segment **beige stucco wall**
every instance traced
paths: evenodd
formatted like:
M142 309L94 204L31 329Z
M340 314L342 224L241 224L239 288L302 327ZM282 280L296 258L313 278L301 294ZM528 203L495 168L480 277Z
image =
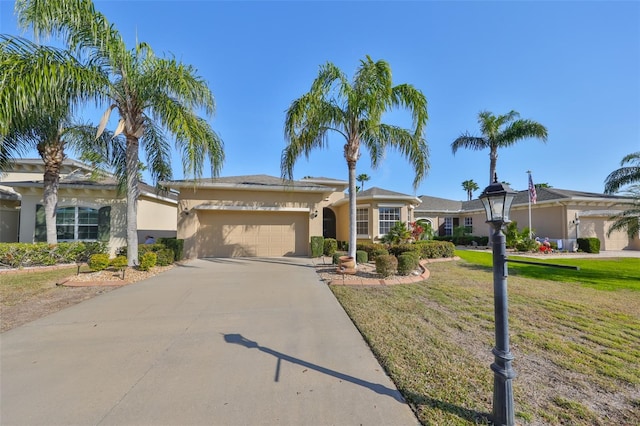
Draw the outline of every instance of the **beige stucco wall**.
M363 235L358 235L358 242L377 242L381 237L379 230L379 207L400 207L400 221L405 222L413 221L413 216L408 208L409 204L400 203L396 200L387 200L381 199L374 202L363 201L357 204L355 208L367 208L369 213L369 229L368 238L363 238ZM349 241L349 204L345 203L333 209L336 213L336 239L339 241Z
M290 189L270 191L255 191L236 189L202 188L180 188L177 228L177 237L185 240L184 247L185 258L193 258L198 256L198 233L201 228L200 218L209 212L219 209L237 209L241 211L252 211L269 210L277 214L278 210L283 213L306 212L308 219L308 230L305 236L306 244L310 244L310 235L322 235L323 226L322 215L322 209L329 204L331 197L329 193L297 191Z
M0 200L0 242L17 242L18 240L19 220L20 212L18 208L19 204L19 201L7 200Z

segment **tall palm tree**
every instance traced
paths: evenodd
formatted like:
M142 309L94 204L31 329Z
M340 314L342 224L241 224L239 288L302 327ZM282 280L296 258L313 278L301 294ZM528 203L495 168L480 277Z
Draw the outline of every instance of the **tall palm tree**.
M462 186L465 191L466 191L467 195L468 201L472 200L473 195L473 191L475 191L479 189L479 187L475 181L471 180L466 180L462 182Z
M490 162L489 179L489 184L493 183L496 172L496 167L498 155L498 149L508 147L523 139L532 138L537 138L544 142L547 140L547 129L542 125L534 121L527 119L520 119L519 113L515 111L511 111L507 114L496 116L487 111L483 111L478 114L478 122L480 125L482 136L478 137L466 133L456 139L451 146L454 156L458 149L463 148L478 150L489 149Z
M356 178L357 181L360 182L360 190L364 190L364 182L369 181L370 179L370 177L366 174L359 174Z
M98 136L108 123L111 112L117 108L119 115L119 122L114 132L115 136L122 134L125 140L125 166L127 201L127 244L128 265L136 265L138 256L137 215L139 156L140 148L144 150L153 182L171 178L170 157L170 147L164 135L165 131L173 135L176 141L176 148L181 151L184 173L195 178L201 177L205 162L210 161L212 175L218 175L224 159L222 140L204 119L195 113L200 109L210 118L215 112L214 98L205 81L198 76L195 69L172 58L158 58L146 43L136 43L132 51L127 48L120 34L94 6L90 0L49 0L45 2L34 0L17 0L16 5L19 22L26 27L32 26L36 35L60 35L64 37L70 49L82 51L90 60L109 72L110 79L100 92L110 102L98 129Z
M375 62L368 56L361 63L351 84L344 73L333 64L329 62L322 66L308 93L293 101L286 114L285 125L285 137L288 144L282 153L281 162L282 177L292 179L295 161L302 155L308 157L312 149L327 147L329 131L340 134L345 140L344 155L348 168L349 196L349 255L355 257L356 245L356 164L361 155L361 145L369 151L372 168L376 168L381 160L387 147L394 147L408 159L415 171L414 188L423 179L429 168L428 159L428 148L423 134L428 117L426 98L422 92L407 84L393 86L390 65L382 60ZM381 122L383 113L395 107L407 108L413 116L413 130L406 129Z
M625 155L620 164L621 167L609 174L605 181L605 193L610 194L617 192L627 185L631 185L625 192L634 199L633 204L621 213L612 217L614 221L609 228L607 235L609 236L615 231L624 230L631 239L640 235L640 151Z
M40 46L22 38L0 35L0 64L3 70L3 81L0 87L0 147L0 170L4 169L17 156L35 147L44 163L43 190L47 243L57 244L56 213L61 164L65 158L65 148L67 144L81 152L91 149L90 142L94 140L90 126L74 124L70 119L73 108L80 100L92 96L92 91L101 83L103 76L96 70L79 63L69 52L45 46Z

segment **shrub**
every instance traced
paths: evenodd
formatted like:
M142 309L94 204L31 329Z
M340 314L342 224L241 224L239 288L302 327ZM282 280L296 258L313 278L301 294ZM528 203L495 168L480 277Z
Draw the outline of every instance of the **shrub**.
M397 221L381 239L383 243L394 244L398 244L406 242L411 236L411 232L408 228L405 222Z
M413 244L418 248L420 254L420 258L425 259L446 258L454 256L455 249L455 245L451 242L447 241L439 241L434 240L430 241L419 241Z
M383 255L377 257L375 262L376 264L376 272L383 276L383 277L387 277L392 275L397 271L398 261L396 257L392 255Z
M398 256L406 252L415 251L419 251L419 246L415 244L411 243L406 243L402 244L396 244L389 246L388 250L389 254L391 254L397 257Z
M109 256L106 254L98 253L90 256L88 260L88 264L89 268L93 271L100 271L106 269L110 264Z
M356 253L356 263L359 264L364 263L368 263L368 255L366 251L362 250L357 250Z
M408 275L412 272L418 267L419 261L419 255L415 252L406 252L398 256L397 261L397 269L399 275Z
M596 254L600 252L600 239L593 237L589 238L578 238L577 240L578 250L588 253L592 253Z
M314 258L322 256L324 247L324 237L320 236L311 236L311 254L312 258Z
M55 245L50 245L46 243L0 243L0 264L4 266L15 268L29 266L35 266L61 264L67 264L77 262L86 262L91 254L100 253L105 253L107 248L106 243L63 242Z
M337 250L337 242L335 239L331 238L325 238L324 241L323 254L326 256L333 256L334 252L335 254Z
M157 265L162 266L166 266L171 265L174 261L174 251L170 249L166 248L156 252L157 258Z
M178 261L183 258L183 254L184 240L175 238L158 238L157 241L158 243L164 245L168 249L172 250L174 253L173 260Z
M339 265L340 261L339 260L339 258L344 255L340 253L334 253L332 257L332 264Z
M115 258L111 259L110 264L113 267L117 269L122 269L126 268L128 264L127 257L125 256L116 256Z
M524 239L516 243L515 248L518 251L522 252L526 252L535 251L538 245L538 244L535 240L527 238L524 238Z
M147 271L151 269L152 267L156 266L157 260L157 254L152 251L148 251L141 256L140 261L139 269L143 271Z

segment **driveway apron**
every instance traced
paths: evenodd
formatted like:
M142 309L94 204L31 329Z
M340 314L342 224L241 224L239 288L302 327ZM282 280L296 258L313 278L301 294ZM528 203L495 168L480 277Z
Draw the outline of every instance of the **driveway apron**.
M310 259L295 258L199 259L154 277L107 293L0 335L0 425L418 425L415 417L327 286L318 279Z

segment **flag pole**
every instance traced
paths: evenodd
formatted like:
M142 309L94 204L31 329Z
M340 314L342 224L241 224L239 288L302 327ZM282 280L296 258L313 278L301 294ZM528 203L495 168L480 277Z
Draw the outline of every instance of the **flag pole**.
M532 192L531 194L532 188L531 190L532 182L531 171L529 170L527 171L528 175L528 210L529 232L529 239L532 239L532 233L533 235L532 228L531 210Z

